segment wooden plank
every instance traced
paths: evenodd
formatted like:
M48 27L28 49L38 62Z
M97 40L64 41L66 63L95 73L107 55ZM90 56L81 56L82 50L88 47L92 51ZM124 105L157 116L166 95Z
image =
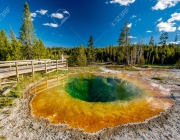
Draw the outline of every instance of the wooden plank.
M9 89L5 90L2 94L2 96L6 96L11 90L12 89Z
M11 81L9 82L3 82L1 83L2 85L7 84L17 83L17 81Z

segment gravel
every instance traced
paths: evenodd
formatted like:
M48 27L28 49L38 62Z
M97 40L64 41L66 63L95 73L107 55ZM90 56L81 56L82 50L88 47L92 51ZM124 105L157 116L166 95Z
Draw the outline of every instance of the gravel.
M128 124L124 125L117 126L113 128L105 128L99 132L93 133L88 133L78 129L73 129L64 124L54 125L50 124L48 120L40 118L35 118L31 116L29 103L33 96L26 91L23 98L18 99L14 101L15 107L7 107L0 111L0 140L3 135L8 140L36 140L34 139L43 140L59 140L64 139L62 140L77 139L102 139L129 140L138 139L143 140L147 139L149 140L162 139L164 140L169 139L176 140L180 139L180 91L172 91L171 93L174 97L175 102L176 104L165 112L146 121L141 123ZM165 83L164 86L176 88L180 88L178 84L180 85L180 80L175 80L174 81L172 77L171 80L165 79ZM12 114L3 114L2 112L6 110L10 110ZM174 79L177 79L175 76ZM113 72L112 70L109 72Z

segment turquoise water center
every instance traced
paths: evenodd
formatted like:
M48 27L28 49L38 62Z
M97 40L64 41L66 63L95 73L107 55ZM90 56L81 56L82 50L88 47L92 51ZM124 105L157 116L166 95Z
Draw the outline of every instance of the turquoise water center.
M145 94L140 88L132 83L131 83L119 78L109 77L103 76L99 76L88 74L90 75L85 75L81 74L83 75L78 75L70 76L67 83L66 82L65 90L73 97L84 101L91 102L111 102L119 100L126 101L131 100L136 98L140 98L144 96Z

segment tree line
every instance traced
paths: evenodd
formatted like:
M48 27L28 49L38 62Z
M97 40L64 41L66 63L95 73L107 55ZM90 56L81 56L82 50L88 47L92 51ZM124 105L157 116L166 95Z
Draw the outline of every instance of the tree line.
M88 42L87 47L82 46L71 49L70 48L70 53L68 52L66 53L70 54L69 60L71 65L79 65L86 64L93 62L112 62L116 64L133 65L141 65L148 64L146 65L152 64L150 65L159 64L175 64L177 61L180 62L180 46L175 44L167 44L168 34L167 32L163 32L160 37L160 40L159 45L156 45L154 41L153 36L150 39L149 44L143 44L143 40L140 38L137 44L131 44L130 27L129 29L128 22L125 22L124 26L121 30L120 35L117 41L118 42L118 46L113 46L111 45L104 48L94 48L94 43L93 38L91 35ZM176 34L175 38L175 42L176 44L178 40L178 36ZM79 63L76 59L79 59L84 62Z
M111 45L103 48L96 48L94 45L93 36L90 36L88 43L86 47L82 46L71 48L55 47L49 48L44 45L42 40L37 38L35 34L35 30L34 26L32 22L31 15L28 3L24 3L23 14L22 25L20 29L19 37L16 36L13 31L13 29L10 25L9 34L10 34L8 38L3 28L0 32L0 60L6 61L9 60L15 60L38 59L59 59L62 54L68 57L70 66L85 66L95 62L99 63L110 62L117 64L131 65L158 64L175 64L180 58L180 46L173 44L167 44L168 34L167 32L163 32L160 37L159 45L155 45L153 37L150 38L149 44L143 44L143 40L140 38L137 44L131 44L130 29L127 22L125 22L124 27L121 29L119 39L117 36L117 41L118 45L116 46ZM177 35L175 37L175 43L178 39Z

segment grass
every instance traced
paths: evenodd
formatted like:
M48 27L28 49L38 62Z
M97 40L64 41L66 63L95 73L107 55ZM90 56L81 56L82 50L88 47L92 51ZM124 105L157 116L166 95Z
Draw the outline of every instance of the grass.
M122 70L135 71L139 71L139 70L132 66L116 65L110 65L105 67L112 70Z
M13 101L15 98L4 97L0 97L0 109L2 109L7 106L12 106L13 105Z
M34 73L36 74L32 77L31 75L27 75L22 77L20 77L20 81L21 82L17 83L17 86L11 89L11 91L6 95L8 96L4 97L3 98L2 93L8 88L4 88L0 90L0 109L2 109L7 106L13 106L13 101L18 98L20 98L22 97L22 93L27 87L29 85L33 83L35 83L39 81L43 78L46 78L57 75L62 74L74 73L79 72L96 72L100 71L99 67L97 66L90 66L86 67L70 67L68 71L66 70L61 70L57 72L57 71L50 73L47 74L43 73ZM9 112L4 112L7 113Z
M139 66L138 65L132 66L118 65L110 65L105 67L111 69L116 70L121 69L122 70L137 71L139 70L135 68L136 66L139 67ZM145 68L157 68L162 69L160 68L165 69L173 69L177 67L174 65L143 65L145 66L140 66L140 67Z
M85 67L71 67L68 69L72 72L100 72L101 71L99 67L100 66L89 66Z
M175 67L175 65L144 65L144 67L149 68L156 68L169 69L174 69Z

